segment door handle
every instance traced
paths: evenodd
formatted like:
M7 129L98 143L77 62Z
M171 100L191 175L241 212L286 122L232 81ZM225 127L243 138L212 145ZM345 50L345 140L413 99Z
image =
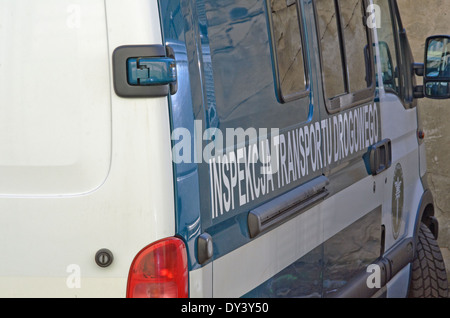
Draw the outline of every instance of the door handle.
M368 151L364 157L364 159L368 173L375 176L390 168L392 164L392 143L390 139L386 139L370 147Z

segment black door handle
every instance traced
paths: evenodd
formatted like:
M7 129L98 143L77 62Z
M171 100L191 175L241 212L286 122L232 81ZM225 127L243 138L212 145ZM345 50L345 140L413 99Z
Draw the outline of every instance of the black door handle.
M367 169L369 173L374 176L377 175L390 168L392 164L392 143L390 139L386 139L370 147L368 153L364 157L366 164Z

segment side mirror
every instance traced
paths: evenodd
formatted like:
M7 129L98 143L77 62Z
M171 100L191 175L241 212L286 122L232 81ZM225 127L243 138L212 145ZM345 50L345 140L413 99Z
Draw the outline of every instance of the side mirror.
M450 36L447 35L431 36L427 39L425 47L425 59L424 82L424 93L426 97L436 99L445 99L450 98Z

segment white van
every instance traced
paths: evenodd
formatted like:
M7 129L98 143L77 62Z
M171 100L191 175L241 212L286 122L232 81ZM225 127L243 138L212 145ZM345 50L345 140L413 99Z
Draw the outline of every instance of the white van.
M436 242L438 230L432 195L426 184L425 146L416 107L418 98L450 98L449 77L446 56L450 48L448 35L428 38L425 64L414 63L395 0L129 0L0 0L0 297L168 297L172 298L301 297L447 297L446 269ZM417 86L415 76L424 76L424 85Z

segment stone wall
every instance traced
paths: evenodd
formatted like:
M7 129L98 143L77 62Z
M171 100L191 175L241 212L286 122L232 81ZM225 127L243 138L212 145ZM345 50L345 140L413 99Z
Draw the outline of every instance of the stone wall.
M420 99L419 104L420 121L424 130L427 150L428 180L429 185L434 195L437 209L436 215L440 223L440 232L439 245L447 252L450 247L450 100L439 101L427 99ZM425 1L411 0L398 0L404 26L406 28L416 62L422 63L424 59L425 41L428 36L439 34L450 34L450 0L429 0ZM449 269L450 264L446 264Z

